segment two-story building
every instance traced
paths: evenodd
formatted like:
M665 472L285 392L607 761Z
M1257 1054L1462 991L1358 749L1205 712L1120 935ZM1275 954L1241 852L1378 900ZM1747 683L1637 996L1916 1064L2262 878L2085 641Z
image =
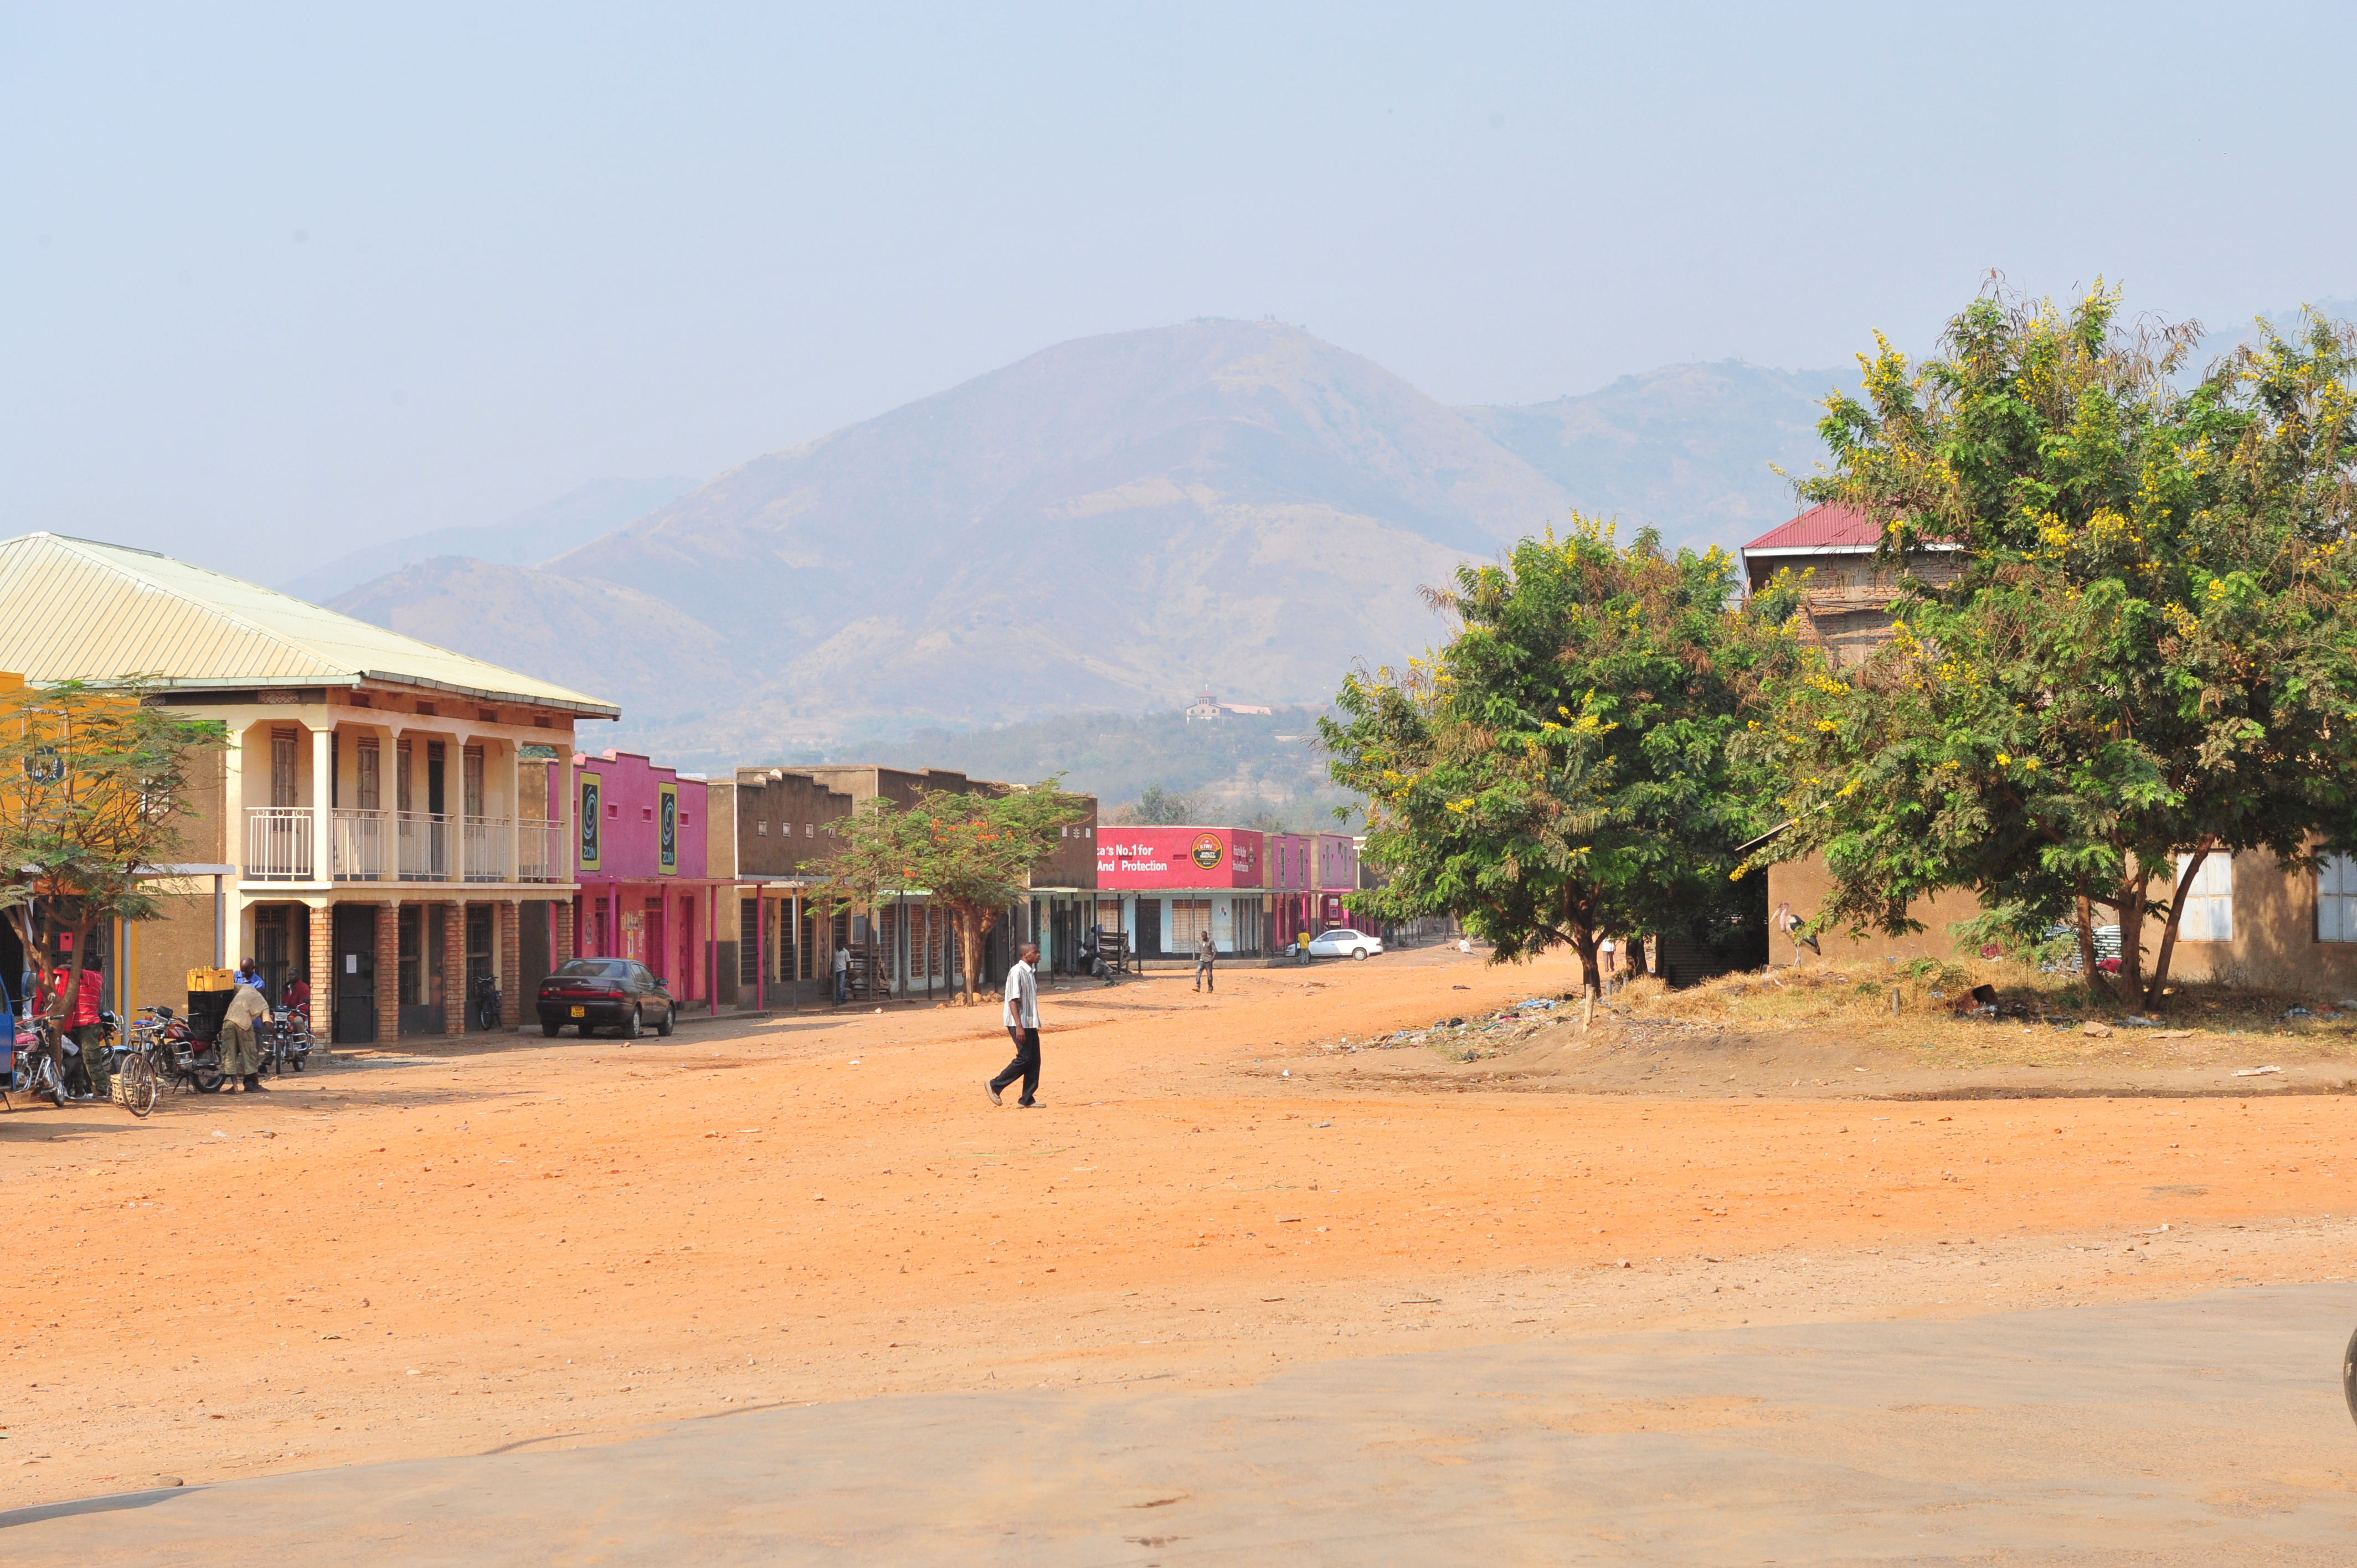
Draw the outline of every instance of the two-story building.
M580 890L573 910L568 956L622 957L650 965L680 1004L716 1008L718 898L730 879L708 875L708 785L704 779L653 763L643 755L610 749L596 755L577 754L572 758L575 873Z
M570 778L576 724L619 716L613 704L386 630L238 579L144 551L39 532L0 542L0 665L32 682L135 680L152 689L149 700L222 725L228 744L206 758L182 859L162 880L169 915L124 933L125 1004L183 1003L186 969L255 957L274 989L297 972L309 978L315 1019L340 1043L463 1031L470 984L487 977L500 983L505 1024L518 1018L527 929L543 934L574 898Z

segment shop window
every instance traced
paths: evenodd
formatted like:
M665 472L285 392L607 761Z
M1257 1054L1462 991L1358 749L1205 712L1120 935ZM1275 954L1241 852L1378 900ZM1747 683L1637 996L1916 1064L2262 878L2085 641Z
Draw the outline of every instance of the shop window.
M2203 857L2186 897L2179 925L2179 940L2188 941L2230 941L2233 937L2232 856L2222 852L2212 852ZM2190 856L2177 857L2177 878L2182 882Z
M2328 942L2357 942L2357 857L2335 854L2323 856L2318 868L2317 940Z

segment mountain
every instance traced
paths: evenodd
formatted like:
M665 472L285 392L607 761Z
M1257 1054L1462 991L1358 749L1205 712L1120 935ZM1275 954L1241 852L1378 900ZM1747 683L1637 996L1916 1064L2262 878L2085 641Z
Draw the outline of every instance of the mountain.
M1790 478L1778 477L1771 464L1794 478L1807 475L1824 455L1815 429L1827 392L1856 381L1856 371L1788 371L1728 362L1674 366L1620 379L1594 392L1536 404L1462 408L1468 421L1561 486L1581 510L1622 521L1624 540L1636 526L1655 525L1670 545L1737 545L1790 519L1797 510Z
M654 478L609 478L595 481L492 525L446 527L348 553L279 586L288 594L319 603L412 564L446 555L508 564L530 564L565 553L694 489L695 479L666 476Z
M1324 705L1352 662L1397 662L1445 632L1418 591L1580 509L1660 525L1672 542L1738 541L1791 515L1769 461L1809 463L1807 399L1831 380L1732 365L1676 367L1550 404L1451 410L1364 358L1275 323L1204 321L1071 341L818 440L761 456L536 564L418 559L334 598L334 608L605 695L626 710L618 741L693 768L874 746L926 726L960 733L1059 714L1174 710L1207 688L1248 703Z

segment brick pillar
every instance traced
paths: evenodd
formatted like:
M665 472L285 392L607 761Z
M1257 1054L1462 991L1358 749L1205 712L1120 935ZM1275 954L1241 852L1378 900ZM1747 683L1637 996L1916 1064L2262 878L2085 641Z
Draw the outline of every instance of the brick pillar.
M566 897L553 902L556 936L556 961L559 965L577 956L576 949L576 908L573 899Z
M375 998L378 1041L387 1044L397 1039L400 1032L399 996L399 920L401 905L396 901L377 904Z
M521 981L522 975L520 901L503 900L497 905L498 936L498 961L500 982L502 1027L516 1028L521 1021Z
M445 920L442 965L444 980L444 1035L457 1036L466 1032L468 1002L466 975L466 903L460 901L448 904Z
M332 1041L334 999L339 978L334 972L332 904L308 907L308 935L306 978L310 986L313 1032L316 1038L322 1043Z

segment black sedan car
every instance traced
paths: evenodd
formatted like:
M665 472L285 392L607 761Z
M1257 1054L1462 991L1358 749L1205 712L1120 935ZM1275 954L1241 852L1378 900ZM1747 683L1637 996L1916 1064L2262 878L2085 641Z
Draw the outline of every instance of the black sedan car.
M544 1036L554 1036L565 1025L576 1025L585 1038L602 1027L616 1027L625 1038L640 1036L650 1026L660 1036L672 1035L677 1014L677 1001L667 992L668 981L653 974L645 964L626 959L580 958L564 963L541 983L536 998L537 1015Z

